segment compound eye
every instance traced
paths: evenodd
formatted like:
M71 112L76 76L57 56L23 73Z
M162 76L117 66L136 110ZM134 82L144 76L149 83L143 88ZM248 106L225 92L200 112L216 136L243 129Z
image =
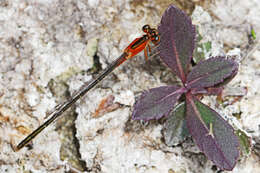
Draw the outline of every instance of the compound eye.
M148 35L145 35L145 40L149 40L150 39Z
M155 42L156 41L159 41L159 36L158 35L154 37Z
M151 29L149 33L150 33L150 35L154 37L154 36L158 35L157 32L157 30L155 29Z
M154 44L157 44L160 39L161 38L157 35L155 36L153 36L152 39L151 39Z
M142 29L144 31L142 32L148 33L150 30L151 29L149 25L144 25Z
M152 40L155 41L159 40L159 36L154 36L153 35Z

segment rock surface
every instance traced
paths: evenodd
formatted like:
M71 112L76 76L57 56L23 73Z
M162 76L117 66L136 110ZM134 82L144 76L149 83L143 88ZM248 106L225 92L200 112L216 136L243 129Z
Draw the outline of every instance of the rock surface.
M176 80L170 72L156 56L146 62L142 53L121 66L84 97L64 116L51 125L33 140L33 144L15 153L12 148L47 118L46 112L51 110L58 103L67 98L83 84L94 77L88 70L92 68L97 56L103 68L119 56L124 48L135 38L142 35L141 28L145 23L155 27L160 21L160 17L171 1L150 1L108 0L104 1L94 0L63 1L57 0L39 0L35 1L15 0L1 0L0 5L0 150L0 172L51 172L80 171L93 172L162 173L217 172L217 170L196 147L191 140L177 147L167 147L162 140L162 125L158 122L145 123L131 120L132 107L136 96L146 89L171 83ZM248 43L247 32L253 27L258 37L260 30L260 6L257 0L244 1L240 0L219 0L214 4L208 4L204 6L201 1L193 1L193 8L196 4L203 5L195 8L192 15L193 23L197 25L199 32L203 38L202 42L211 42L211 49L205 52L205 56L229 54L239 55L240 67L238 74L228 86L232 88L247 88L247 94L239 101L229 105L233 98L228 98L226 106L218 106L215 97L207 97L203 100L220 113L224 115L229 122L241 127L253 138L253 144L260 145L260 109L259 105L260 95L260 47L258 43ZM240 160L232 172L241 173L260 172L260 166L259 162L260 154L259 148L254 147L251 155ZM115 99L109 102L109 107L99 114L95 114L101 101L111 96ZM239 119L231 118L231 114L241 114Z

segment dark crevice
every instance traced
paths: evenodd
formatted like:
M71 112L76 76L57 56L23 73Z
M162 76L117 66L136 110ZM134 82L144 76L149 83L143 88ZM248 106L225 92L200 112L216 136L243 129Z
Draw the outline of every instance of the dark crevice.
M76 133L75 120L77 119L77 115L75 112L75 105L72 105L68 110L64 112L62 116L56 121L56 129L55 129L59 134L61 142L60 156L61 160L67 160L69 165L77 170L82 171L86 171L87 169L86 164L83 160L82 162L81 156L79 150L79 143L76 137ZM48 86L53 95L57 98L60 102L68 99L71 97L68 88L69 88L65 81L60 80L56 79L54 79L49 82Z
M85 170L86 172L87 168L86 162L81 159L81 155L79 149L80 149L80 145L78 140L76 136L77 130L75 124L75 120L72 127L72 129L74 138L73 141L75 145L77 153L76 153L78 160L79 163L83 169L84 172ZM77 115L76 113L76 117L77 119Z
M77 115L75 112L75 106L73 106L65 113L64 117L60 119L56 126L61 136L61 139L62 143L60 153L62 161L63 160L68 160L69 164L76 169L80 171L85 171L87 170L86 163L81 159L80 150L79 152L80 147L78 139L76 137L77 130L75 124L76 118L77 120Z
M102 66L100 62L100 58L96 53L93 58L93 64L92 69L91 67L88 71L87 69L87 73L96 74L100 72L101 69L102 71Z

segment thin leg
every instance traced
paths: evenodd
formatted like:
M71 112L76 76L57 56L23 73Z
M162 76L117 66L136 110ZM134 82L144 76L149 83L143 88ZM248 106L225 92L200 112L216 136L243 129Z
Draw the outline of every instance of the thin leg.
M147 53L148 49L147 51L147 46L145 46L144 51L144 53L146 61L148 60L148 51Z

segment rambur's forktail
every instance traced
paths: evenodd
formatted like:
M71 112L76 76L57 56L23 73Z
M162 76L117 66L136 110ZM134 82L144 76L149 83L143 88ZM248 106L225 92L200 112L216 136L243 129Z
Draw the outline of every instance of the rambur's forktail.
M147 53L149 47L149 51L151 51L149 45L150 41L151 42L156 45L159 43L160 39L159 35L156 29L152 28L151 29L149 25L144 25L143 28L143 32L146 34L141 37L137 38L132 42L131 42L129 46L125 48L123 54L120 56L114 61L105 69L94 79L88 83L83 85L76 93L74 93L72 97L63 103L56 106L54 110L51 114L52 116L30 134L16 146L15 151L17 151L24 147L26 145L34 138L44 129L56 119L64 112L69 108L79 99L83 96L91 89L95 86L104 78L110 73L117 67L128 59L132 58L134 56L143 50L144 50L145 55L146 59L148 58L148 54Z

